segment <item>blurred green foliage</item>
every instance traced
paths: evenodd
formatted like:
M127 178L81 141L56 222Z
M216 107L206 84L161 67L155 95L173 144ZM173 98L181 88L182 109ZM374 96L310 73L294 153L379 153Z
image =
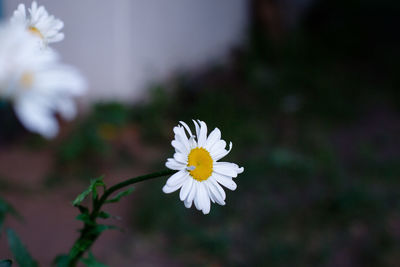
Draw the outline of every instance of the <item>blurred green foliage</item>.
M37 267L38 265L36 261L32 258L30 254L27 250L25 246L21 241L15 232L11 229L7 229L7 233L8 241L10 248L14 256L16 261L19 265L20 266L33 267Z
M113 103L97 105L89 117L81 122L64 141L58 153L59 169L74 166L66 175L80 173L82 177L106 161L110 164L137 164L137 159L123 152L123 148L115 146L116 134L132 126L139 131L140 141L157 146L161 158L172 156L173 151L169 144L173 137L172 128L181 120L188 122L198 118L207 122L209 129L220 127L224 139L233 142L234 146L231 154L225 159L245 167L245 172L237 178L238 188L235 192L227 192L227 206L212 206L210 215L204 216L194 209L186 210L176 194L166 195L161 192L164 181L154 181L134 193L135 208L131 219L134 230L166 238L170 255L187 266L400 266L400 161L398 84L399 40L392 25L399 3L392 1L353 1L317 1L296 28L289 31L278 41L270 40L263 27L256 23L251 27L248 45L233 55L232 64L228 67L216 66L196 75L183 73L169 83L152 86L149 101L128 107ZM158 158L151 162L147 162L149 169L164 168Z
M12 261L10 260L0 260L0 267L11 267L12 265Z

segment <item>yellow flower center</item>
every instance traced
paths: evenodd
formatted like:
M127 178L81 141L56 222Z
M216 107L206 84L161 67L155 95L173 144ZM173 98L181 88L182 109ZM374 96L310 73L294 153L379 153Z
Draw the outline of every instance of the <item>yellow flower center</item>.
M195 179L199 181L207 180L211 175L213 170L213 161L211 157L209 152L203 148L193 148L189 154L188 159L188 166L190 171L189 172L191 176Z
M42 39L44 39L44 36L42 34L36 27L30 26L28 29L28 31L34 35L35 35L41 38Z
M23 87L28 88L32 87L34 80L34 75L30 72L24 72L21 77L20 82Z

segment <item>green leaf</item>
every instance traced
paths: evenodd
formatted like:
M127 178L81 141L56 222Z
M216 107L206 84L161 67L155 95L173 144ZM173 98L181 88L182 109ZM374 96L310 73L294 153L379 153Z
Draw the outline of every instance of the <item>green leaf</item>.
M0 211L0 234L1 232L1 231L4 221L6 213Z
M109 267L106 265L101 263L96 260L91 252L89 252L88 258L82 259L81 261L88 267Z
M100 177L92 181L90 187L89 186L90 190L91 188L92 194L93 199L96 199L98 194L97 193L97 187L102 186L104 189L105 191L106 186L104 182L103 181L103 176Z
M103 232L107 230L114 230L119 229L118 227L111 225L105 225L99 224L94 227L94 228L90 230L90 234L91 233L95 235L99 235Z
M57 266L58 267L70 267L68 266L69 264L69 256L65 254L60 254L62 255L58 255L55 259L53 263L53 265Z
M113 216L108 213L103 211L101 211L98 216L99 218L108 219L106 218L110 218Z
M86 249L88 249L92 243L92 240L84 239L80 239L72 248L69 254L70 257L72 258L76 257L79 253L86 251Z
M0 267L11 267L12 265L12 261L10 260L0 260Z
M86 213L81 213L83 214L79 214L76 218L78 220L80 220L87 224L92 225L93 225L96 223L90 219L90 215Z
M88 188L87 190L86 190L79 195L77 197L73 202L73 205L76 206L80 205L81 203L91 192Z
M12 229L7 229L7 234L9 247L13 254L17 263L21 266L26 267L36 267L38 266L37 262L33 259L19 238L16 234Z
M13 206L6 201L2 198L0 196L0 232L5 218L8 213L19 219L23 219L22 218L13 207Z
M123 197L128 195L132 193L134 189L134 187L132 187L119 193L117 195L110 199L105 202L106 203L113 203L117 202Z
M77 197L73 202L73 205L76 206L80 205L84 199L92 193L93 200L94 199L96 199L98 194L97 191L97 187L102 186L104 189L105 191L106 186L104 182L103 181L103 176L100 177L92 180L91 181L90 186L84 191L79 195Z
M88 214L89 213L89 209L87 207L80 205L77 206L79 210L81 213L85 213Z

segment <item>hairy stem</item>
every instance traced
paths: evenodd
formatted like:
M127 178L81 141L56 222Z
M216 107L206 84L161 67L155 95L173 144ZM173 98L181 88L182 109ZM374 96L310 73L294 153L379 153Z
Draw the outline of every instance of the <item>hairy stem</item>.
M102 231L96 231L96 227L98 227L96 220L100 212L103 205L112 194L117 191L123 188L136 183L143 181L174 174L177 171L171 170L166 170L157 172L129 179L119 183L105 190L100 198L95 200L93 204L93 209L89 216L91 223L85 222L84 226L81 232L80 236L75 242L69 254L69 267L75 267L79 260L84 254L93 244L100 235Z

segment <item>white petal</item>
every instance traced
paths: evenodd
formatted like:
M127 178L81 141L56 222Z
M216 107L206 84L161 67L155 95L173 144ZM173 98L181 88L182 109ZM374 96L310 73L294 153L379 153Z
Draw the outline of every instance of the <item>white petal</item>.
M38 133L47 138L53 138L57 134L58 130L58 124L56 118L52 115L50 110L46 110L46 106L36 103L34 99L28 99L28 97L24 97L17 100L14 106L15 112L19 119L25 127L29 130L33 132Z
M31 5L31 9L29 9L33 12L36 12L37 8L37 2L35 1L33 1Z
M199 189L198 191L199 197L199 201L201 204L201 209L203 213L204 214L208 214L210 211L210 198L207 193L207 191L205 188L203 183L200 183Z
M175 140L174 139L171 143L171 144L176 150L177 151L181 153L188 154L188 151L184 144L182 142Z
M215 161L214 157L220 154L225 152L226 151L225 146L226 148L226 143L225 141L221 139L222 140L217 141L211 149L209 150L210 154Z
M16 12L17 12L21 13L25 18L26 16L26 12L25 5L22 3L20 3L17 8Z
M195 198L197 191L198 183L200 183L196 180L192 179L193 181L192 187L186 199L186 201L192 203Z
M48 41L48 43L60 42L60 41L64 40L65 36L64 33L59 33L57 34L53 37L49 37L47 41Z
M214 173L213 175L218 182L219 183L232 191L236 189L237 187L236 183L231 178L227 176L221 175Z
M223 200L227 199L226 198L226 194L224 190L217 181L214 177L215 176L210 176L212 177L209 177L208 181L213 184L218 191Z
M167 185L168 184L164 185L163 189L162 187L163 192L168 194L174 192L179 189L182 185L183 184L178 184L172 187Z
M13 15L14 16L10 19L11 23L19 24L25 26L27 21L26 20L26 14L25 5L23 4L19 4L17 8L18 9L14 11Z
M187 164L188 160L188 156L183 154L184 153L177 152L175 153L174 154L174 159L179 162L185 164Z
M192 205L193 199L192 201L188 201L186 200L185 199L184 204L186 208L190 208Z
M181 121L180 122L184 127L188 133L190 138L191 135L192 137L193 135L189 127L185 122Z
M240 174L244 172L244 167L241 167L237 169L237 173Z
M207 139L204 148L207 149L209 151L211 151L211 149L215 143L219 141L221 137L221 133L219 129L217 128L215 128L210 134Z
M209 179L205 181L202 182L204 183L210 197L213 202L217 202L220 205L225 205L225 202L223 198L219 193L218 191Z
M75 117L77 112L75 103L74 102L71 98L64 97L62 100L61 98L56 101L57 103L57 109L63 118L67 120L71 120Z
M202 121L198 121L200 125L200 133L198 137L198 146L200 147L204 147L206 143L207 137L207 125Z
M200 128L198 124L195 120L192 120L195 126L196 131L196 135L197 139L197 141L200 135Z
M237 164L226 162L214 162L213 168L214 172L218 173L222 175L233 177L237 177L238 173L242 173L244 169L239 167Z
M226 156L228 154L229 154L232 148L232 142L230 142L229 149L227 150L224 149L222 150L218 153L213 154L212 158L216 161L217 161L222 158Z
M189 153L191 148L190 145L189 141L187 137L183 128L179 126L178 127L174 127L175 139L177 142L181 143L182 149L181 147L182 151L180 152L184 152L187 154Z
M204 181L208 189L210 194L217 203L221 205L225 205L224 196L221 195L219 191L213 183L212 183L209 178L208 180Z
M40 86L36 89L42 92L51 92L55 90L56 94L62 92L71 96L80 96L86 91L87 87L87 83L84 77L74 68L70 66L61 64L53 65L46 64L46 69L41 71L36 74L35 78ZM47 53L42 53L48 57L55 57L51 53L45 52Z
M165 166L170 169L175 170L182 170L186 168L186 164L181 164L183 163L178 162L174 159L173 158L169 158L166 163Z
M190 146L190 150L194 148L198 147L197 143L194 136L192 136L189 141Z
M208 195L210 199L211 203L215 203L216 202L213 195L207 187L205 187Z
M187 178L183 185L180 191L180 200L183 201L186 199L189 194L193 184L193 179L189 178L188 180Z
M183 184L184 181L188 178L189 174L188 172L184 170L180 170L171 176L167 181L167 185L171 187L172 187L178 184Z
M196 184L195 188L196 190L194 198L194 203L197 210L202 210L202 204L199 199L200 199L200 183Z

